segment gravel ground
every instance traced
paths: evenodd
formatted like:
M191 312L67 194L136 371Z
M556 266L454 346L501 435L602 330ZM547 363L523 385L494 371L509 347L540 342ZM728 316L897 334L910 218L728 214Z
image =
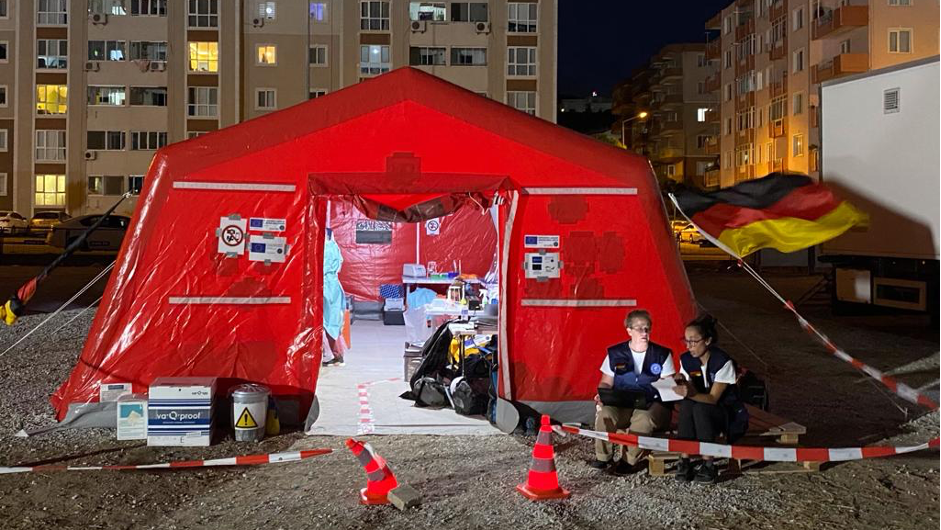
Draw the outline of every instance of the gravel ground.
M595 471L585 464L592 454L590 441L574 437L556 438L557 465L562 485L573 492L565 502L532 503L513 491L528 469L533 438L524 436L449 437L423 436L378 436L369 441L388 462L400 480L423 494L423 506L403 513L391 507L363 507L357 503L357 490L366 484L362 471L339 437L307 437L295 431L251 445L226 441L208 448L150 448L139 442L117 442L109 429L72 430L25 439L12 437L17 430L51 424L53 417L47 396L69 375L93 318L90 311L55 333L51 332L78 312L65 312L19 347L0 358L0 465L70 464L137 464L325 447L337 452L297 463L253 467L135 472L60 472L0 475L0 527L7 529L60 528L210 529L299 528L610 528L614 525L694 529L735 528L873 528L939 528L939 463L937 451L826 466L821 473L789 473L795 466L780 463L763 467L761 473L725 478L715 487L679 484L670 478L650 478L645 472L621 478ZM736 335L722 337L727 350L770 382L773 412L808 426L807 445L916 444L939 435L939 419L880 391L808 338L749 278L700 270L690 275L699 300ZM913 386L922 386L938 379L938 333L920 317L833 317L823 308L806 310L811 321L852 354L878 368L898 371L898 378ZM816 279L782 275L768 277L786 296L796 297ZM0 348L4 349L45 317L25 316L17 326L0 330Z

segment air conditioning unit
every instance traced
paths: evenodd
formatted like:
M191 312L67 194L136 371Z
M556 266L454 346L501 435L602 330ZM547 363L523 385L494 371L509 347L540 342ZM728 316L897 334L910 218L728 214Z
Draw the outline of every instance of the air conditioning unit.
M88 16L89 20L92 24L101 25L107 24L108 19L108 15L103 13L90 13Z
M482 21L475 24L475 29L478 34L489 34L491 31L491 22L484 22Z
M152 61L148 67L150 71L159 72L165 71L166 67L166 63L163 61Z
M264 19L260 17L258 17L252 19L252 26L258 28L263 27L264 25Z
M426 21L421 20L417 21L412 21L410 26L413 33L423 33L427 30L427 25Z
M84 64L84 70L87 71L99 71L99 61L86 61Z
M87 160L95 160L97 157L97 151L93 150L86 150L84 153L84 159Z

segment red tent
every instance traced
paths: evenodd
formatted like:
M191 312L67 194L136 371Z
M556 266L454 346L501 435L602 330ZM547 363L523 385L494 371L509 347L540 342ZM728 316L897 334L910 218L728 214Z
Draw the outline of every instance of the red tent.
M51 398L61 420L71 406L97 400L100 383L129 381L139 393L157 376L217 376L225 385L245 380L267 384L282 401L295 402L302 417L313 400L320 365L322 252L328 200L374 220L412 222L499 205L500 313L500 395L566 419L590 418L599 368L607 346L627 339L622 320L630 308L645 307L654 317L653 339L679 351L684 322L695 314L691 291L670 232L655 179L646 160L487 99L417 70L404 68L323 97L160 150L147 175L145 188L79 361L67 382ZM397 278L402 268L394 264L387 277ZM476 238L479 249L494 242Z

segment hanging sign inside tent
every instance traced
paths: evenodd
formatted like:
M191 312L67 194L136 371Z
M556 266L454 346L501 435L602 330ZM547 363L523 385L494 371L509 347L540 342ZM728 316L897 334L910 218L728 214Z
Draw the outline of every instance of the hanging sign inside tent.
M249 227L251 231L276 232L283 232L286 228L286 219L280 219L258 218L253 217L249 219Z
M247 220L241 218L237 215L221 218L219 228L215 231L218 238L218 253L230 255L243 255L245 247L245 243Z
M392 240L392 222L377 221L366 219L358 219L355 224L356 230L356 244L390 244Z
M439 235L441 226L441 221L440 217L435 219L430 219L425 222L426 234L432 236Z

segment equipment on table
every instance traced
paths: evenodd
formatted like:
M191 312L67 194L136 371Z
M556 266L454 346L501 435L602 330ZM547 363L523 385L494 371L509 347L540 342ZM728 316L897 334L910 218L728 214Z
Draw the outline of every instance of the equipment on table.
M427 276L427 272L425 267L420 264L403 264L403 276L415 278L422 278Z

